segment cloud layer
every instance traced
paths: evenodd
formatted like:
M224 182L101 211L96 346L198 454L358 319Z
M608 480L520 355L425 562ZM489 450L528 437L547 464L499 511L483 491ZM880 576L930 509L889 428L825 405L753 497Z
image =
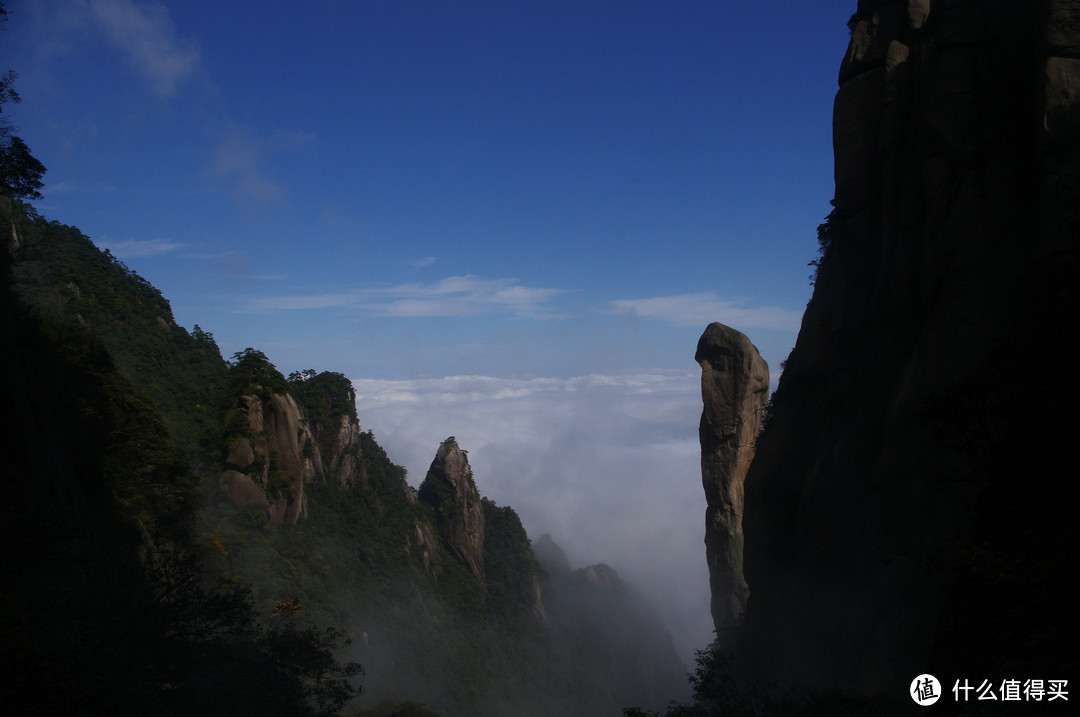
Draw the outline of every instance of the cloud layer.
M132 65L152 90L163 99L171 96L179 84L198 69L200 62L200 51L193 41L179 38L166 8L159 3L136 3L131 0L95 0L88 4L93 16L110 42L127 55Z
M632 318L642 317L658 319L682 327L699 327L717 321L736 328L756 328L798 331L803 313L776 307L746 307L739 302L720 298L712 292L695 293L626 300L609 301L608 312L627 315Z
M163 238L144 240L124 240L112 242L106 240L103 244L114 255L121 258L142 257L160 255L174 251L184 246L184 244Z
M536 318L549 318L555 316L550 304L555 297L566 292L557 289L524 286L516 279L486 279L470 275L445 278L433 283L408 283L386 288L367 289L344 292L272 297L253 300L247 303L245 310L252 313L329 308L352 308L369 315L393 317L468 317L499 313L505 313Z
M682 658L690 665L693 650L703 648L711 639L708 579L702 542L705 502L701 487L697 425L701 410L699 375L687 371L552 378L508 379L480 375L408 380L354 380L361 423L373 432L393 460L406 466L413 486L421 483L440 441L453 434L467 452L481 493L516 510L533 540L547 531L564 548L575 567L598 562L611 564L655 603L673 633Z

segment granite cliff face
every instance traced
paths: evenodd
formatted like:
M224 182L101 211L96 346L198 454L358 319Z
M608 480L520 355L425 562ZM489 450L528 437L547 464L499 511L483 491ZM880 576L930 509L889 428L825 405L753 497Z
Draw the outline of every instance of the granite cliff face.
M1075 325L1080 181L1080 2L864 0L851 20L852 38L842 64L834 115L835 209L819 231L823 250L813 296L774 400L774 411L746 480L746 573L751 591L742 650L743 665L787 682L899 695L915 675L938 668L948 674L1060 671L1071 640L1053 625L1070 622L1067 585L1076 583L1076 528L1063 507L1076 502L1077 488L1054 467L1075 426L1073 382L1032 381L1034 365L1054 365L1071 355L1062 330Z
M322 461L314 438L293 397L287 394L269 394L265 399L259 394L240 396L240 409L247 421L246 435L237 436L230 442L223 472L219 481L222 490L238 506L251 505L265 510L272 526L284 521L294 525L301 515L306 515L304 484L323 472Z
M754 454L755 446L768 398L769 386L768 365L745 335L718 322L709 325L699 341L695 357L702 369L701 389L704 406L699 427L702 479L707 501L705 540L710 577L712 617L718 636L740 624L745 611L748 589L743 573L743 542L744 480Z
M337 429L330 445L327 457L328 462L326 474L328 479L333 481L345 488L349 488L358 483L365 483L365 475L363 469L363 463L357 459L361 457L360 442L360 424L348 416L341 416L338 422Z
M477 580L484 582L484 534L485 528L484 513L479 492L474 481L467 457L452 436L441 444L418 493L420 502L433 508L435 512L436 528L447 547L468 569Z

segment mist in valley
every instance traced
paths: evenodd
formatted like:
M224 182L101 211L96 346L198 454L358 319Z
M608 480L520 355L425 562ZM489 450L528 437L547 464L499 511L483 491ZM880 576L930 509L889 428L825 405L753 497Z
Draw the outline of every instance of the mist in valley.
M514 507L533 542L548 533L565 552L572 569L604 562L637 588L655 607L674 637L680 659L692 666L695 652L712 641L708 576L703 547L704 511L697 426L701 411L699 371L586 376L568 379L519 380L472 377L386 381L353 379L361 425L373 431L392 459L407 468L411 485L421 483L440 441L453 434L468 454L480 492L502 505Z

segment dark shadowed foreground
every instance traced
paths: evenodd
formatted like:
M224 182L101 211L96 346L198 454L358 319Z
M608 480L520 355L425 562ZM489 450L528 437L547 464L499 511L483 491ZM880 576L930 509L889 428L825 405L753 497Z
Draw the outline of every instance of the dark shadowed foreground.
M836 192L833 211L819 230L821 253L797 345L788 360L745 483L745 570L750 596L737 650L704 654L695 678L697 700L668 714L876 714L918 708L907 694L913 679L924 672L938 676L945 693L936 710L991 709L957 700L952 685L992 683L1000 701L1005 680L1071 680L1077 676L1075 602L1078 489L1065 453L1077 426L1075 382L1068 377L1077 312L1080 181L1080 5L1074 2L910 2L860 2L841 69L834 118ZM1009 712L1060 706L1020 701Z

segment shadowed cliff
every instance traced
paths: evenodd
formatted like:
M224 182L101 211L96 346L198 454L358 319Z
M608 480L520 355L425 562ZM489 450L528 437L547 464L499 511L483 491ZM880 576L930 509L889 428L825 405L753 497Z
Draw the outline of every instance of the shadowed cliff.
M1065 365L1076 312L1080 113L1080 3L1066 2L860 1L840 73L834 113L835 209L819 230L822 249L813 296L773 401L774 411L746 480L746 571L750 592L742 654L744 667L787 683L901 695L914 675L933 670L951 685L953 678L1068 677L1076 663L1069 655L1076 638L1068 587L1077 583L1077 529L1069 514L1078 497L1076 483L1059 468L1065 442L1075 431L1074 382L1053 379L1053 367Z

